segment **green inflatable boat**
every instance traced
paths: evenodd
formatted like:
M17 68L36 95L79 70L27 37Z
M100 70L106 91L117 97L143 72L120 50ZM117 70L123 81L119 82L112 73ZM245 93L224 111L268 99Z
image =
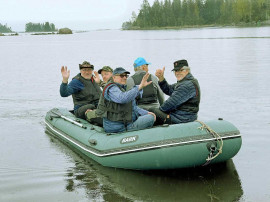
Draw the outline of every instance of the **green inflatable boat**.
M85 120L79 119L66 109L62 108L55 108L47 112L45 119L46 131L68 144L72 148L82 153L104 166L119 168L140 170L163 169L173 169L200 166L225 161L235 156L240 149L242 142L241 136L239 131L233 124L221 119L209 121L203 123L199 121L181 124L156 126L148 129L129 132L106 134L103 128L91 124Z

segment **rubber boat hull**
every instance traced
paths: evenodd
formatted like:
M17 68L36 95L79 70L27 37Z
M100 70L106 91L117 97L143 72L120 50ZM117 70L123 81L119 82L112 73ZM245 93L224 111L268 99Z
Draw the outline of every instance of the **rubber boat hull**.
M241 148L242 140L239 130L232 124L224 120L211 120L204 123L218 133L223 143L222 152L217 157L210 161L206 160L212 151L214 156L218 151L220 146L216 138L198 122L193 122L181 124L159 126L143 130L113 134L109 134L105 133L103 128L93 125L86 121L77 118L66 109L60 108L55 108L47 112L45 119L46 131L68 144L72 148L82 153L104 166L119 168L144 170L159 169L173 169L200 166L206 163L209 164L225 161L235 156Z

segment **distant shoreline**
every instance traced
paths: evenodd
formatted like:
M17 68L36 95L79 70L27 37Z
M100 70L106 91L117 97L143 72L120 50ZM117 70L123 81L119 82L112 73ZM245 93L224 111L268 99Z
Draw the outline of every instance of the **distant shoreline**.
M76 30L78 31L72 30L75 33L84 33L94 31L108 31L112 30L129 31L137 31L157 30L175 30L192 29L211 28L239 28L258 27L256 28L263 27L270 27L270 19L269 21L261 22L258 24L253 23L249 23L233 25L219 25L215 24L211 25L203 25L183 26L177 26L157 27L151 27L145 28L133 27L129 29L124 29L120 28L116 29L105 29L87 30ZM26 33L30 35L57 35L60 33L54 32L22 32L24 31L17 32L13 31L13 32L4 33L0 33L0 36L17 36L21 33Z
M131 27L128 29L121 29L125 31L132 30L177 30L186 29L203 28L240 28L257 27L266 27L270 26L270 20L267 21L261 22L254 23L256 22L251 23L247 23L231 24L217 25L219 24L203 25L193 25L187 26L189 25L181 26L175 26L157 27L147 27L143 28L137 27Z

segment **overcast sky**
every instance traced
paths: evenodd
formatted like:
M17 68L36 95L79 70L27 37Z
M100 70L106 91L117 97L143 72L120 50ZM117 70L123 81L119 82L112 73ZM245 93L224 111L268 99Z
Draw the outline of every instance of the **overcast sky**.
M107 28L112 29L116 29L121 28L123 22L130 20L132 11L135 11L137 15L143 0L0 0L0 24L7 24L14 31L24 31L25 24L29 22L38 23L43 23L47 21L54 23L57 28L69 27L74 30L90 30ZM148 0L151 6L155 0Z

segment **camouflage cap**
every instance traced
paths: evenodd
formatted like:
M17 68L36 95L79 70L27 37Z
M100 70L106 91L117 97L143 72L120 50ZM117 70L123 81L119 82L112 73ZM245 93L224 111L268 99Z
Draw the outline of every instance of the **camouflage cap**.
M87 61L85 61L81 64L79 64L79 68L81 69L86 68L90 68L94 69L94 65L91 64Z
M102 69L99 69L98 72L100 75L102 71L113 72L113 69L109 66L103 66Z

